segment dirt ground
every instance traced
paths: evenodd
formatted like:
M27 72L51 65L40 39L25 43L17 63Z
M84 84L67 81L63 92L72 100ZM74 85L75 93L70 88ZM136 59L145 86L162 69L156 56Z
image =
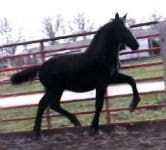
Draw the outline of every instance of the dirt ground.
M87 127L83 128L74 128L56 129L43 132L43 138L40 140L34 140L31 132L27 132L11 134L0 134L0 150L166 150L166 121L159 121L161 122L140 123L127 125L123 126L119 125L101 126L101 133L97 135L91 136L89 134L89 130Z

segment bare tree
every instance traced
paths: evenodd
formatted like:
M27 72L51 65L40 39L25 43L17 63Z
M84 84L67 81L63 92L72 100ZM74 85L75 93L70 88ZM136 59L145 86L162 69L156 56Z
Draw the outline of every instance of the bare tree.
M155 13L151 14L151 16L149 18L150 21L158 21L159 22L165 20L166 18L156 13ZM158 32L158 27L157 26L159 25L155 24L152 24L150 27L150 29L154 31L154 32ZM154 38L155 40L155 37Z
M149 18L150 21L158 21L159 22L166 19L166 18L165 18L162 16L156 13L153 13ZM156 30L156 24L152 25L150 27L154 30Z
M150 17L149 19L153 21L160 21L164 19L164 17L155 13L153 13Z
M20 30L18 34L19 35L13 34L13 29L9 23L8 19L5 17L6 18L2 18L0 21L0 32L3 43L4 44L10 44L20 42L23 38ZM11 54L15 54L16 50L16 46L11 46L13 47L7 47L2 49L4 50L1 50L1 53L5 53L6 55Z
M65 31L63 23L63 17L60 15L56 16L55 20L51 19L53 18L48 17L44 18L43 21L43 33L49 38L54 38L65 32ZM58 41L51 41L51 43L49 44L53 45Z
M4 38L5 36L6 44L9 44L11 39L11 33L12 29L10 25L9 24L8 20L5 16L5 18L1 19L0 24L0 33Z
M83 13L79 13L73 18L73 22L69 25L69 29L72 34L81 33L83 33L91 31L94 29L94 25L87 16ZM87 40L90 36L83 36L83 40ZM75 41L77 40L77 37L74 37L70 40Z

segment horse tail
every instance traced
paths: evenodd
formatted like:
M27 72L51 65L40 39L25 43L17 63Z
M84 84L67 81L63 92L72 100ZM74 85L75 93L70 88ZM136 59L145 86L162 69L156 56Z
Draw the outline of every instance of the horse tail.
M40 67L41 66L36 66L31 68L25 69L12 75L10 79L12 84L17 85L17 84L21 84L21 83L34 80L37 75L38 71L39 73Z

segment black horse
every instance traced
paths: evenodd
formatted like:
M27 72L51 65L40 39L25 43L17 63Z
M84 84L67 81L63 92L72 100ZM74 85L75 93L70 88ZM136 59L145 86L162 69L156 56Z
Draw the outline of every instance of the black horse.
M95 114L91 124L91 129L94 131L98 131L99 127L99 117L103 106L104 96L107 86L112 83L127 83L131 85L133 92L133 98L130 104L130 111L134 111L136 107L140 100L135 81L132 77L119 73L119 47L121 43L128 46L133 50L138 49L139 46L137 41L130 31L125 25L126 15L120 18L118 13L116 13L115 18L110 22L105 25L99 29L87 50L83 53L77 54L71 54L60 56L56 56L50 59L40 66L29 68L15 74L11 77L11 82L14 84L19 84L31 80L33 80L38 74L40 82L41 82L45 88L45 93L39 103L38 108L37 114L35 122L34 131L37 137L40 137L41 131L41 124L42 118L44 111L48 106L55 111L60 113L66 117L76 126L80 126L80 123L74 114L72 114L61 107L60 103L60 99L62 94L65 89L70 90L76 92L84 92L96 89L96 93Z

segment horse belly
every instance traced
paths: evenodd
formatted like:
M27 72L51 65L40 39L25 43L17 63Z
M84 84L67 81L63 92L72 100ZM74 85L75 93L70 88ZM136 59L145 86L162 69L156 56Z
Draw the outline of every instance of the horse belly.
M74 79L76 80L70 80L69 82L69 80L65 82L65 89L75 92L85 92L95 89L96 85L96 82L93 80L87 79L89 80L79 79L81 80Z

